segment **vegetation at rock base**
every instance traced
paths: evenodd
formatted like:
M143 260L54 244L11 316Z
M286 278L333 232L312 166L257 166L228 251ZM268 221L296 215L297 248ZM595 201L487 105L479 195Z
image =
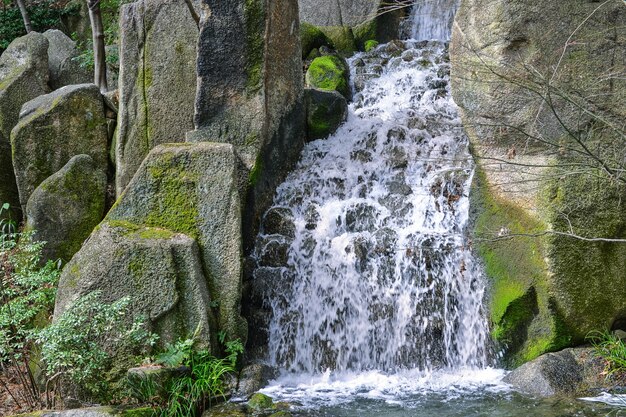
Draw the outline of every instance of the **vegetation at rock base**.
M139 381L128 379L131 395L141 404L151 405L154 415L160 417L190 417L199 415L217 402L225 400L227 396L227 377L235 372L238 358L243 351L243 346L239 340L225 342L223 332L220 337L225 346L226 357L220 359L215 357L207 349L194 350L194 338L183 340L167 347L165 351L155 356L153 363L173 368L184 367L190 372L171 379L165 387L166 396L159 396L157 387L152 379L143 379Z
M592 332L587 337L588 341L592 344L596 355L603 359L605 362L605 369L604 371L607 376L616 376L626 377L626 341L614 333L612 332Z

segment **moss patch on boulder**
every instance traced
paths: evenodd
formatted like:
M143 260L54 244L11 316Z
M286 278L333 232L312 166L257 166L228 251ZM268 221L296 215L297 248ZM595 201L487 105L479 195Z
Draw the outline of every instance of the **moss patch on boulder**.
M343 95L346 99L350 99L349 73L349 69L344 59L332 55L315 58L309 68L306 74L306 82L307 86L329 91L336 91Z
M333 42L317 27L302 21L300 28L302 51L302 58L305 59L310 55L312 51L326 45L327 47L334 48Z

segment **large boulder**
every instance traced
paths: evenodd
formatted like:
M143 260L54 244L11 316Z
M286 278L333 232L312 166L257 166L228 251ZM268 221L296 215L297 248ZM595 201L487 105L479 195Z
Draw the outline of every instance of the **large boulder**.
M185 2L177 0L142 0L122 6L120 14L120 49L119 112L116 145L116 186L118 196L130 181L144 158L152 148L163 143L184 141L184 133L193 129L194 104L196 88L196 74L195 63L197 52L198 28Z
M20 114L20 120L11 133L13 160L21 204L24 209L33 191L47 178L61 169L73 156L84 154L91 156L97 168L106 173L108 167L107 146L107 128L103 100L98 87L91 83L64 87L52 93L38 97L24 105Z
M198 55L198 88L195 119L196 131L186 135L189 142L208 141L232 143L243 167L240 180L241 193L246 196L243 216L244 244L247 251L252 248L261 215L271 203L275 189L298 159L306 134L301 52L297 2L289 0L267 2L260 0L238 0L235 4L217 0L203 0L203 6L212 11L202 16Z
M347 119L348 113L348 107L346 99L336 91L328 91L316 89L306 89L305 93L307 113L308 137L309 140L323 139L334 133L341 124Z
M57 318L72 305L77 299L94 291L100 291L103 302L112 302L126 296L132 297L130 317L144 316L152 332L158 333L162 346L196 334L199 344L210 348L216 341L211 339L213 325L211 321L210 298L203 269L200 251L194 239L186 235L159 228L143 227L127 222L108 220L100 225L80 251L64 269L60 279L54 314Z
M12 167L10 148L10 133L14 126L18 123L20 110L23 104L32 99L48 92L48 41L43 35L33 32L27 35L16 39L12 42L0 57L0 198L0 203L7 202L17 211L13 211L13 218L19 218L20 212L18 208L20 207L17 189Z
M75 42L61 31L54 29L50 29L43 33L49 43L48 50L49 80L49 85L53 91L66 85L81 84L93 82L93 73L86 68L83 68L76 59L80 54Z
M626 115L626 79L610 75L626 73L626 8L619 2L596 3L575 1L545 2L537 0L462 0L455 22L450 49L453 94L462 111L463 120L479 163L472 196L475 215L476 248L483 258L491 286L489 306L495 337L507 346L507 359L514 364L529 360L543 353L583 342L589 331L614 328L625 318L626 300L618 289L626 286L626 246L605 241L587 241L565 235L570 234L584 238L626 239L626 215L620 202L626 197L624 188L597 167L597 161L585 156L584 146L612 159L611 149L624 141L608 129L601 130L606 121L623 120ZM512 235L535 235L539 237L513 238ZM624 155L619 151L615 156L621 161Z
M91 233L94 228L102 219L104 215L107 180L106 173L97 166L89 155L76 155L63 168L40 184L31 195L26 206L26 229L35 231L35 240L47 242L42 255L44 260L53 260L60 259L67 263L79 249L84 241Z
M143 226L163 228L195 238L200 248L200 255L211 291L212 298L218 305L218 324L230 337L246 339L246 323L240 316L242 240L241 225L241 196L239 192L237 160L232 144L199 143L194 144L171 144L158 146L151 151L118 201L107 216L106 221L124 221Z

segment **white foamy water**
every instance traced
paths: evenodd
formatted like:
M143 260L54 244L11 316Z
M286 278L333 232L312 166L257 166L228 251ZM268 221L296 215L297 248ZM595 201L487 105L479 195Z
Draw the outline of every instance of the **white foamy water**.
M421 372L417 370L410 370L389 374L378 371L355 373L348 372L338 373L326 372L314 376L308 375L286 375L278 379L262 391L266 395L307 408L323 406L327 407L360 400L372 400L383 401L389 404L401 404L406 405L417 398L435 393L441 396L440 401L452 400L477 391L490 394L508 392L511 388L502 382L505 372L498 369L486 368L481 370L471 369L458 369L453 372L447 371Z

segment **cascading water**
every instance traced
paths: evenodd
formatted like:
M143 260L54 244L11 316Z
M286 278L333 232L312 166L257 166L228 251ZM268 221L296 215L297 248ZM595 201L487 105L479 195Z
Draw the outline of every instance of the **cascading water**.
M286 265L278 266L282 280L263 267L257 270L255 280L274 280L263 284L265 300L273 312L269 325L269 351L271 364L293 371L318 372L328 369L346 371L452 368L485 366L487 329L481 308L484 286L464 236L469 210L468 194L473 172L473 164L457 110L448 90L449 68L446 43L438 41L397 41L349 60L356 92L348 120L332 137L309 144L298 166L279 189L270 216L279 212L294 225L292 236L262 235L256 251L261 261L282 245L286 255ZM434 20L426 27L439 37L449 25Z
M424 39L429 40L433 39L446 40L450 38L452 25L456 12L459 6L460 0L417 0L413 8L412 15L412 32L411 34L413 39Z

